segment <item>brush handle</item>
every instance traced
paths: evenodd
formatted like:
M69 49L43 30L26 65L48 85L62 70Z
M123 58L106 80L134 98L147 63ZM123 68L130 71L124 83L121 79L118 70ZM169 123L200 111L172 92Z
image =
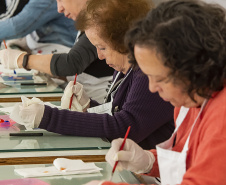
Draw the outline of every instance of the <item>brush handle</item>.
M3 40L5 48L6 50L7 48L7 46L5 40Z
M73 98L73 92L72 95L70 99L69 108L70 111L71 109ZM75 76L73 85L75 85L76 84L77 74Z
M126 133L123 141L121 146L120 147L119 151L123 150L125 143L129 133L131 126L129 126ZM112 175L113 175L117 166L118 162L117 160L115 163L112 171Z

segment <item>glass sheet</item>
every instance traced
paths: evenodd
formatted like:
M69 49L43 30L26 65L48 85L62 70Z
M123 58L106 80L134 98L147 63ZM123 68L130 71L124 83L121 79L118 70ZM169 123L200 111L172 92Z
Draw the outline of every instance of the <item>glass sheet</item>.
M58 86L53 80L45 76L40 76L45 80L38 82L34 81L35 84L36 83L45 83L48 85L21 85L22 81L21 83L20 81L4 81L1 76L0 78L0 95L15 95L34 94L44 94L59 93L63 93L63 89ZM29 81L28 82L24 81L23 80L23 83L31 83L29 82L33 83L34 82Z
M82 185L92 180L109 180L111 175L112 169L112 168L108 163L104 162L98 162L100 163L95 163L98 167L103 168L103 169L100 174L96 174L74 175L61 176L43 177L37 178L52 185ZM49 164L45 164L47 165L12 165L0 166L0 171L1 171L0 175L0 179L2 180L11 179L17 179L22 178L21 176L17 175L14 171L15 168L29 168L49 166ZM133 184L140 184L140 183L137 179L131 172L127 171L123 171L121 172L115 171L112 181L117 183L120 182L125 182Z
M17 152L40 151L51 151L74 150L89 150L106 149L110 149L110 143L107 139L103 138L91 137L82 137L63 135L58 134L49 132L42 129L36 129L33 131L25 131L25 127L16 123L9 127L0 127L0 141L1 143L0 148L0 152ZM18 132L17 128L20 129L19 133L43 133L43 136L9 136L9 133ZM12 103L0 103L0 107L5 107L14 105ZM50 102L56 105L60 105L60 102ZM4 114L0 112L0 115L4 115Z
M38 131L26 131L22 131L19 133L43 133L43 136L12 136L4 135L0 136L0 141L1 143L0 148L0 152L18 152L39 151L45 151L78 150L90 150L105 149L109 149L110 147L110 143L106 140L101 138L91 137L83 137L71 136L61 135L44 131L40 131L36 130Z

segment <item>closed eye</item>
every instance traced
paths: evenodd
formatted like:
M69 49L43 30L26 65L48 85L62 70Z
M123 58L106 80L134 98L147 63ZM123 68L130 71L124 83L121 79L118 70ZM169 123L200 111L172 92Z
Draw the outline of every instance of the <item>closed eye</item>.
M166 78L162 79L156 80L156 82L163 82L165 79Z

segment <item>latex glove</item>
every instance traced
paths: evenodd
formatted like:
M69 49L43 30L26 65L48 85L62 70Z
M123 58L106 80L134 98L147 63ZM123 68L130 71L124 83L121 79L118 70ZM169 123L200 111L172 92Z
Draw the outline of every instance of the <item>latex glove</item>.
M66 87L63 95L61 99L61 108L64 109L69 109L70 100L73 93L73 99L71 109L73 111L83 112L84 109L86 109L90 102L90 99L86 94L83 89L83 85L77 82L74 86L73 83L75 82L71 81L70 81Z
M8 48L9 49L0 50L0 60L4 67L4 68L9 69L15 69L19 68L17 62L18 59L20 55L24 53L26 54L26 52L22 52L24 51L10 49Z
M11 48L15 47L19 47L18 48L24 51L31 52L31 49L29 48L27 44L26 37L23 37L23 38L8 40L6 41L6 45Z
M140 146L130 139L127 139L125 144L123 150L119 151L119 149L124 139L120 138L112 141L112 145L105 158L107 162L109 162L111 166L114 166L115 162L115 161L119 161L117 167L120 170L125 169L133 172L140 173L146 173L150 171L155 161L155 158L153 154L149 151L143 150Z
M10 118L15 121L19 124L24 125L28 130L34 128L38 128L39 125L42 119L44 112L44 104L40 99L36 98L29 99L23 96L20 98L22 99L22 103L19 103L15 105L11 113L10 114Z
M105 181L92 180L94 181L91 181L84 185L100 185Z

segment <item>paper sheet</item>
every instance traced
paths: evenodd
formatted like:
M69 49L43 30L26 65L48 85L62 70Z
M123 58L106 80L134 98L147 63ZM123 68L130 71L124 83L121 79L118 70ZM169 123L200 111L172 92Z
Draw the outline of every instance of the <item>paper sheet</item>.
M26 178L31 177L51 176L61 175L65 175L84 174L89 174L96 173L99 175L101 175L100 170L102 170L103 169L98 167L93 163L84 163L83 161L79 160L72 160L64 158L58 158L54 163L55 166L45 167L28 168L18 169L14 169L14 172ZM57 163L57 168L56 166Z
M93 163L85 163L81 160L74 160L63 158L59 158L55 159L53 163L55 167L59 170L64 172L75 171L81 171L92 170L96 169L97 170L101 170L101 168L95 167L97 166Z

